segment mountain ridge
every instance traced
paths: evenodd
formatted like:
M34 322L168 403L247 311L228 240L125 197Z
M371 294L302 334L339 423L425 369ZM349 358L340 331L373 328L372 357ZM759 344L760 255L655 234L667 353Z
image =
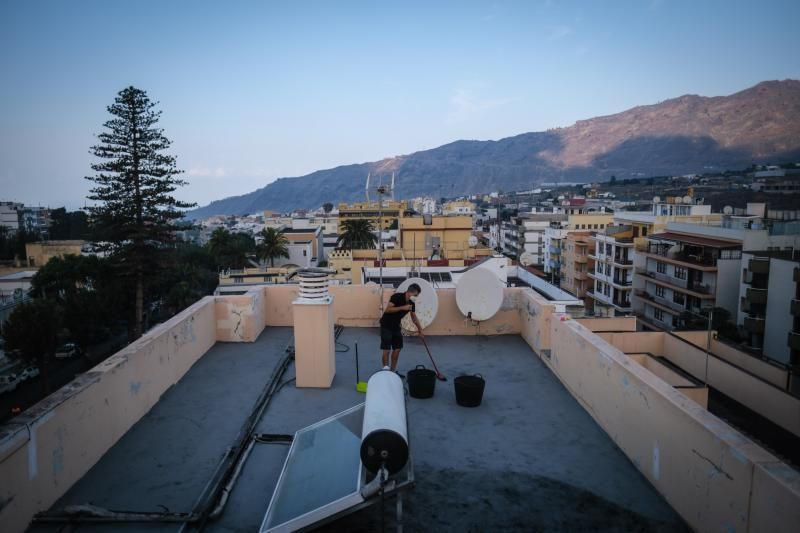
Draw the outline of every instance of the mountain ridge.
M526 188L542 182L603 180L611 176L665 175L743 167L753 163L795 161L800 159L800 80L765 81L727 96L710 97L688 94L653 104L640 105L618 113L579 120L572 125L539 132L528 132L496 140L458 140L433 148L370 162L342 165L291 178L280 178L252 192L215 201L186 214L195 219L217 214L246 214L268 209L286 211L297 208L315 208L327 201L336 202L363 199L366 174L387 176L395 171L398 193L405 197L422 195L449 196L501 189L509 190Z

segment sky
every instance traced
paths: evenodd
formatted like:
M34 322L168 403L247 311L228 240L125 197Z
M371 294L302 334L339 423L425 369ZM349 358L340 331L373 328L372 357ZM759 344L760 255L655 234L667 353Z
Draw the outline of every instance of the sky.
M404 2L299 1L271 2L140 1L135 2L0 0L0 199L74 209L84 205L94 158L89 154L117 92L130 84L147 91L163 112L161 124L189 184L176 193L180 199L200 203L249 192L280 177L295 176L338 165L370 161L431 148L459 139L494 139L557 127L686 94L728 95L768 79L800 78L800 43L797 39L799 0L704 0Z

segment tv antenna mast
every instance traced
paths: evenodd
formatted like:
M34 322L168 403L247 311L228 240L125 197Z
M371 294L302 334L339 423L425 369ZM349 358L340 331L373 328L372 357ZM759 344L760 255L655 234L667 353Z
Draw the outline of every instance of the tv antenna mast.
M378 251L379 273L379 281L381 298L380 299L380 310L382 314L384 309L383 294L383 250L384 246L383 239L383 206L384 196L388 195L391 201L394 201L395 177L394 171L392 174L390 185L379 183L374 189L378 196ZM371 171L367 177L365 188L368 208L370 203L370 187Z

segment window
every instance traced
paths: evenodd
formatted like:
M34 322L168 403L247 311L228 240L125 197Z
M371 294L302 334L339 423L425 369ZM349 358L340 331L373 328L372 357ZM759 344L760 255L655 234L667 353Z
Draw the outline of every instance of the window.
M611 286L609 284L605 284L604 287L604 295L606 296L610 296L610 290Z
M243 283L243 277L239 276L235 276L233 279L233 280L235 284L239 284Z
M663 298L665 295L665 288L662 286L656 286L655 291L656 296L661 297Z
M303 250L303 256L306 257L307 255L307 250Z
M685 296L684 294L679 292L673 291L673 302L682 305L686 304L685 303Z
M654 309L654 318L660 321L664 320L663 319L663 311L660 309Z
M682 267L677 267L677 265L674 269L674 277L678 279L686 279L687 275L687 269Z
M612 255L613 251L612 246L611 244L606 244L606 255Z
M607 263L605 265L605 274L607 275L611 275L611 265Z
M600 229L605 229L605 224L600 224Z
M657 262L656 267L658 273L666 273L666 264L661 262Z

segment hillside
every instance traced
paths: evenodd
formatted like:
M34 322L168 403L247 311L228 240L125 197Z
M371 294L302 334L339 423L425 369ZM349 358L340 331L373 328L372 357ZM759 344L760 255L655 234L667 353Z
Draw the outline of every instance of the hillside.
M744 167L755 162L800 161L800 80L764 82L730 96L712 97L686 95L656 104L636 107L620 113L579 121L572 126L541 132L526 133L496 141L458 141L432 149L380 161L336 167L293 178L282 178L251 193L217 201L188 213L192 219L217 214L245 214L267 209L283 211L299 208L315 208L326 202L363 200L366 173L388 176L395 171L398 195L406 198L421 195L446 196L486 191L523 189L540 182L604 180L611 176L665 175Z

